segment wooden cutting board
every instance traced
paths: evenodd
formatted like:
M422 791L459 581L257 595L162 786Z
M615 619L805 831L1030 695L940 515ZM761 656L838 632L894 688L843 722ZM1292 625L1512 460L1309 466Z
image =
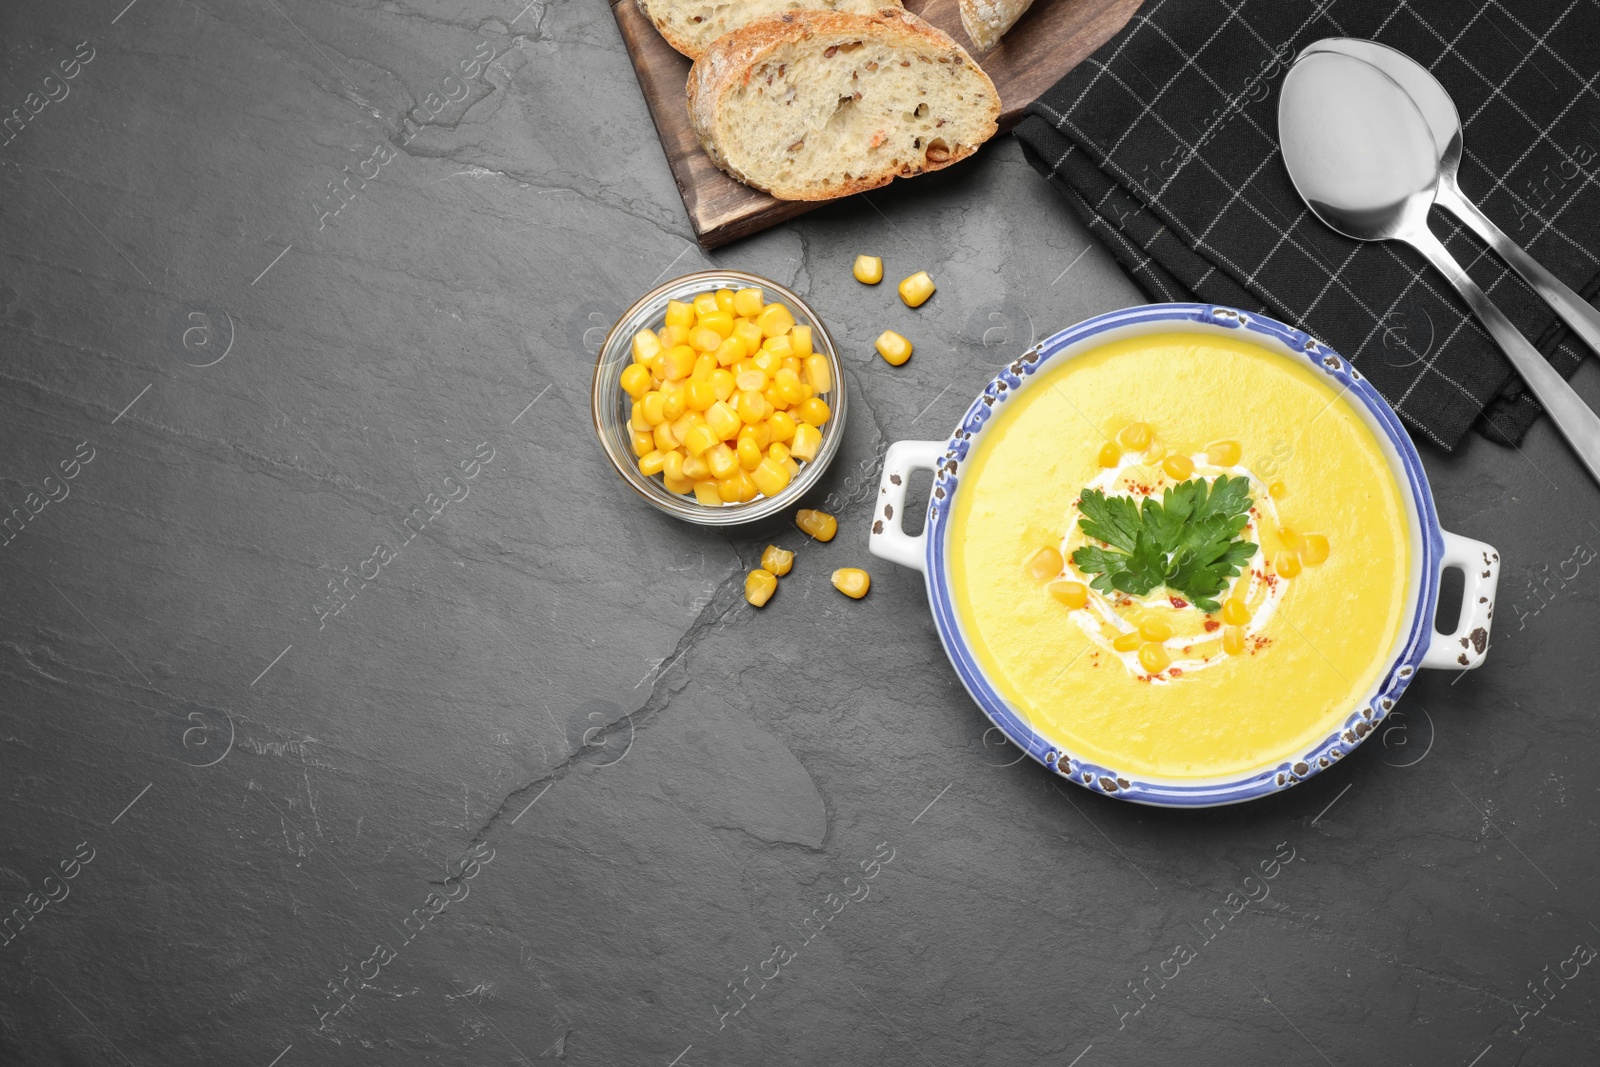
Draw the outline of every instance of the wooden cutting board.
M633 0L613 0L613 10L700 246L711 249L821 206L818 202L780 201L729 178L710 161L698 144L687 118L685 87L691 62L668 45ZM996 49L978 59L994 82L1002 98L1001 133L1009 130L1019 119L1024 108L1125 25L1142 0L1037 0ZM948 33L976 56L976 51L961 24L956 0L905 0L906 7ZM903 185L897 180L889 188L889 193Z

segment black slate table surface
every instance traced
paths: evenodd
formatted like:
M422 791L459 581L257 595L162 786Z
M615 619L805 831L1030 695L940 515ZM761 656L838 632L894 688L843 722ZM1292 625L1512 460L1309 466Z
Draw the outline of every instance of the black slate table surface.
M824 1064L1572 1064L1596 1062L1600 997L1595 697L1600 497L1546 423L1516 451L1473 440L1459 456L1425 455L1445 526L1496 545L1506 561L1492 651L1480 672L1420 677L1388 725L1354 757L1285 796L1187 815L1139 808L1063 786L988 734L938 648L919 576L867 557L866 507L887 442L941 436L997 367L1052 330L1139 297L1007 140L958 169L839 204L708 257L695 248L610 14L602 2L15 0L0 10L6 140L0 148L0 492L10 519L0 551L0 1063L9 1064ZM842 520L838 539L818 546L783 525L716 535L647 509L606 468L585 408L603 329L653 281L708 265L751 269L802 292L839 335L854 392L846 446L819 496ZM849 277L857 252L883 254L891 277L930 268L940 293L916 314ZM800 553L775 602L758 613L741 600L742 577L770 540ZM912 334L918 354L892 371L869 348L885 325ZM840 565L869 566L872 595L850 603L827 584ZM1592 363L1576 385L1600 402Z

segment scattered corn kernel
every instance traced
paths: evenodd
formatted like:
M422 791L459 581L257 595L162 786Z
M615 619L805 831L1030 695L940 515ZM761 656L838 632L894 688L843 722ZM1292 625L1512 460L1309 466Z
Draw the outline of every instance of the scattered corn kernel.
M792 475L784 462L768 457L760 460L758 464L751 472L750 477L761 493L767 496L775 496L788 486Z
M785 550L773 545L769 545L764 549L761 559L762 568L778 577L784 576L790 573L795 555L794 551Z
M1119 634L1112 642L1113 649L1119 652L1128 652L1137 650L1143 642L1137 630L1131 630Z
M1175 480L1182 481L1189 478L1194 473L1194 464L1187 456L1173 452L1162 460L1162 467L1166 474Z
M1283 499L1289 494L1286 486L1282 481L1277 481L1270 484L1268 488L1269 496L1276 500Z
M1121 460L1122 450L1113 442L1108 441L1102 447L1098 456L1098 463L1105 468L1113 468L1118 466Z
M1029 556L1024 565L1029 576L1036 582L1044 582L1058 577L1064 566L1063 558L1056 548L1044 545Z
M854 599L860 599L866 595L870 587L870 575L864 570L857 568L842 568L834 571L832 575L832 583L837 590Z
M903 365L912 355L913 346L905 337L892 330L886 330L876 339L875 348L885 361L895 366Z
M931 297L937 288L927 271L919 271L903 280L898 287L900 297L907 306L914 308L919 307Z
M639 363L635 363L628 366L621 374L621 385L625 392L634 399L638 400L651 391L653 384L651 373L647 367Z
M813 354L804 358L804 369L807 380L816 393L830 393L833 387L831 366L826 356L818 354Z
M1062 579L1049 582L1047 586L1050 595L1061 603L1074 610L1083 608L1087 601L1087 588L1083 583Z
M1163 645L1153 642L1142 644L1139 650L1139 662L1149 674L1158 674L1171 665L1171 657Z
M1240 655L1245 649L1245 635L1243 629L1237 626L1231 626L1224 629L1222 642L1224 651L1230 655Z
M796 516L796 525L805 533L816 540L823 542L831 541L837 532L837 521L835 517L823 511L810 509L800 509Z
M1328 541L1325 536L1317 534L1308 534L1303 536L1303 543L1299 551L1301 562L1307 565L1317 565L1325 561L1328 557L1330 549Z
M1231 626L1243 626L1250 622L1252 615L1246 603L1237 597L1231 597L1223 601L1221 609L1221 615L1224 622Z
M790 446L791 455L797 459L809 462L815 458L820 447L822 437L820 429L807 423L803 423L796 426Z
M1242 448L1238 441L1230 440L1221 440L1208 445L1206 451L1208 458L1212 465L1220 467L1232 467L1237 465L1242 455Z
M1288 528L1281 528L1277 530L1277 535L1284 548L1293 551L1298 551L1302 546L1303 540L1298 533Z
M1135 421L1129 424L1121 429L1116 436L1116 441L1124 450L1129 451L1141 452L1150 446L1153 436L1152 428L1146 423Z
M1138 628L1141 637L1148 642L1162 642L1172 637L1172 628L1166 622L1156 619L1151 619L1141 623Z
M1284 550L1275 554L1272 561L1274 570L1281 576L1288 579L1295 578L1301 571L1302 567L1300 555L1294 551Z
M875 285L882 281L883 275L883 263L881 257L862 255L858 255L855 260L852 274L859 282L869 285Z
M758 568L748 573L745 585L745 600L756 607L763 607L777 590L778 584L777 577L766 569Z

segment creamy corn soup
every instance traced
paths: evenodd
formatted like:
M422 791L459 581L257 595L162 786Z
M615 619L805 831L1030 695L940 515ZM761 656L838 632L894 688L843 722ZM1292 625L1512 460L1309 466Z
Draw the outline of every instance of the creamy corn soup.
M1205 334L1172 333L1119 341L1040 372L1042 379L1003 406L962 468L946 543L957 613L974 655L1003 698L1069 755L1135 775L1172 778L1244 775L1296 756L1333 732L1374 683L1398 641L1410 578L1408 521L1399 489L1372 433L1324 374L1245 342Z

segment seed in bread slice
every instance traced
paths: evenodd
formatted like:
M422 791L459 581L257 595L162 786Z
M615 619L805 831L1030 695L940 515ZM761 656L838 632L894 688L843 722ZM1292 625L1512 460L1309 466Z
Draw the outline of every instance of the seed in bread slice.
M959 0L960 15L963 26L980 53L987 52L998 44L1002 36L1016 23L1032 4L1034 0Z
M758 19L804 9L852 12L867 15L887 7L900 7L899 0L636 0L640 8L672 47L692 59L698 59L716 38Z
M823 200L878 188L895 179L939 169L965 158L996 132L1001 101L989 77L952 38L906 11L887 7L871 15L804 11L759 20L716 40L692 68L687 88L690 121L701 143L713 160L733 177L783 200Z

